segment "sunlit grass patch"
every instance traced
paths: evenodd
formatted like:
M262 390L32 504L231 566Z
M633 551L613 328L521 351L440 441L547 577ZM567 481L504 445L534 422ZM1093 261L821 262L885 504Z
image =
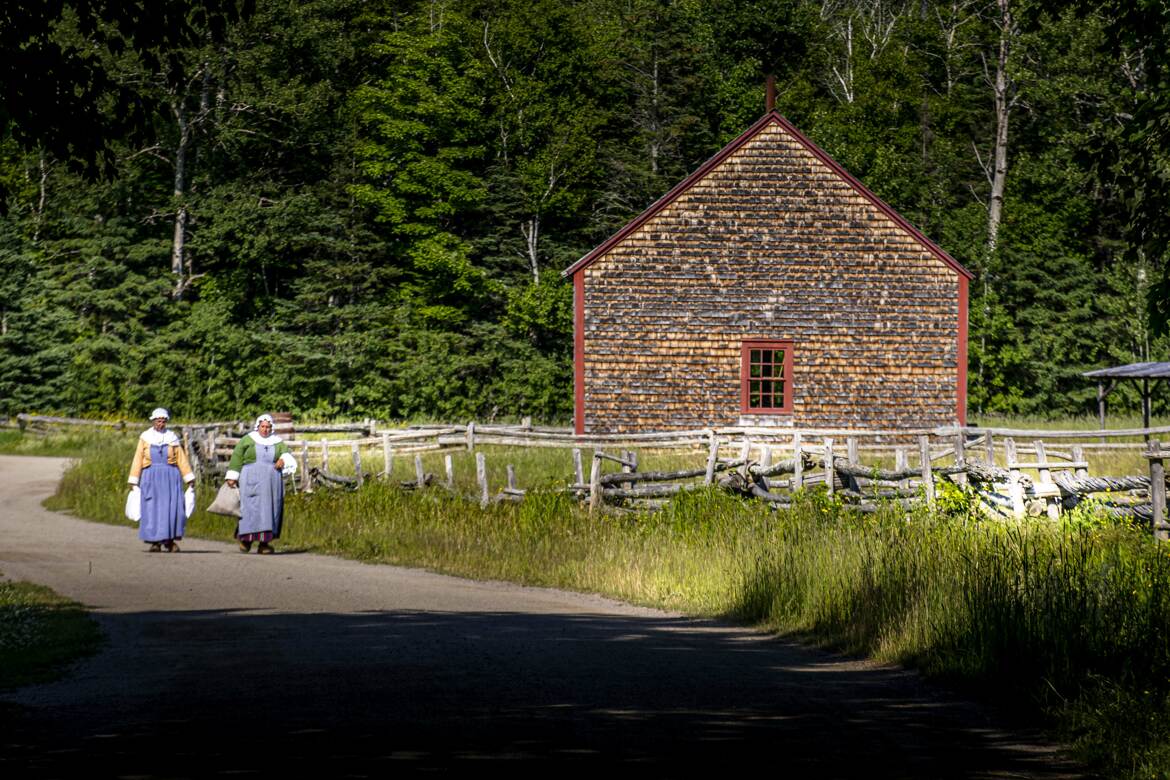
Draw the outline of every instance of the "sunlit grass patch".
M0 454L68 457L78 455L109 440L113 436L108 432L97 431L90 429L75 429L42 434L24 433L18 430L0 430Z

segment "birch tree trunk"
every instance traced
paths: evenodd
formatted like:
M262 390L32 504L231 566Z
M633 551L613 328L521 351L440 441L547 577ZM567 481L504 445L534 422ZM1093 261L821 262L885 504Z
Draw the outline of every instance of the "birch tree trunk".
M538 248L540 225L540 214L535 214L528 222L521 223L520 228L526 242L526 254L529 262L534 284L539 284L539 261Z
M174 299L181 298L186 288L195 277L187 254L185 244L189 214L187 201L188 189L188 167L196 128L205 122L210 113L211 71L208 63L204 61L200 76L200 97L198 110L193 118L186 109L184 94L175 94L172 106L179 132L179 138L175 154L173 196L176 208L171 261L171 270L177 279L173 294Z
M998 240L998 233L1001 222L1008 164L1007 154L1010 114L1015 102L1014 85L1007 72L1007 65L1016 31L1014 25L1009 0L996 0L1000 14L999 25L1000 34L995 75L993 86L995 105L996 131L992 166L991 189L988 205L988 220L987 249L989 255L996 251Z
M38 201L35 212L34 229L32 237L32 241L34 244L38 243L43 220L47 197L47 190L48 168L44 152L42 151L39 156L39 184Z
M650 122L650 154L651 172L656 177L659 172L659 157L661 149L660 137L662 132L660 117L659 95L660 89L659 62L657 44L652 46L652 68Z
M181 101L177 100L172 107L179 129L179 139L175 155L173 196L176 209L171 260L171 271L176 277L175 298L181 297L184 287L183 283L185 248L185 238L188 213L185 200L186 192L186 167L191 138L191 130L186 110Z

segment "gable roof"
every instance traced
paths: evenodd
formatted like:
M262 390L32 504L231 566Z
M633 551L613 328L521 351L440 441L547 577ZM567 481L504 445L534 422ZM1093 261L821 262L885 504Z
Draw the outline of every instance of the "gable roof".
M571 276L596 260L668 206L771 123L778 124L808 151L831 169L860 195L871 203L905 231L925 249L958 273L969 279L973 278L973 274L874 194L824 151L799 131L777 111L773 110L766 114L623 228L562 272L565 277Z

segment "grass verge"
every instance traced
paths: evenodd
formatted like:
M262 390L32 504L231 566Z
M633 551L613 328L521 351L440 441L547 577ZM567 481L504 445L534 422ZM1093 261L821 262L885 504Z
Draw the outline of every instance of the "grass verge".
M97 651L102 641L99 628L80 605L58 595L47 587L19 581L0 581L0 690L55 679L69 663Z
M73 456L91 449L115 437L111 433L87 430L40 435L24 434L16 430L0 430L0 454L64 457Z
M1062 522L976 523L955 499L950 513L906 512L891 506L871 517L853 514L820 493L806 494L791 511L779 512L714 491L678 495L663 511L645 515L590 517L564 495L536 493L520 504L496 504L486 509L437 489L412 493L384 484L370 484L359 492L327 491L288 497L283 545L369 561L411 565L459 575L598 592L633 602L700 615L726 616L816 638L831 646L913 666L1046 721L1074 746L1079 756L1111 777L1170 777L1170 641L1170 546L1155 544L1144 530L1110 524L1087 512L1073 512ZM131 525L121 517L129 442L111 441L94 446L66 476L49 506L101 521ZM189 520L188 535L230 540L234 520L198 512ZM210 487L200 487L199 507L213 498Z

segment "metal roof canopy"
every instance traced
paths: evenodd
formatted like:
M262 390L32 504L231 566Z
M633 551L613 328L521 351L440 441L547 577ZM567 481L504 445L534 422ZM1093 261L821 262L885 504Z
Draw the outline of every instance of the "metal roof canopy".
M1098 402L1100 426L1105 429L1105 398L1116 386L1119 379L1140 379L1142 383L1142 400L1143 428L1149 428L1150 408L1150 398L1149 379L1170 379L1170 362L1142 362L1095 370L1081 373L1085 377L1098 379ZM1113 379L1106 388L1105 379Z

